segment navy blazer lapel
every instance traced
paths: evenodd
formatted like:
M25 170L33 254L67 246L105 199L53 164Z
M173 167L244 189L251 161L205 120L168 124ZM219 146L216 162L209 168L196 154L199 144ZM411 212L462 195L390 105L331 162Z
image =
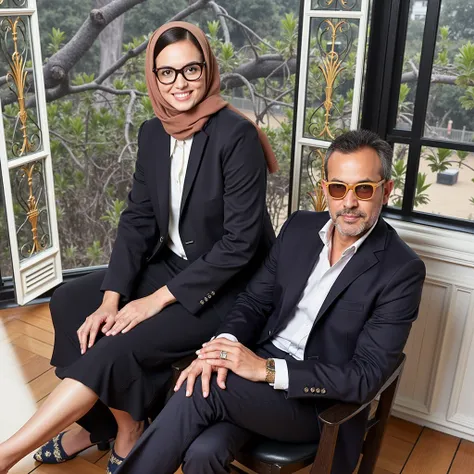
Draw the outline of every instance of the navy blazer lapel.
M322 305L314 322L313 327L324 314L335 300L355 279L375 265L378 261L375 252L385 249L385 244L387 232L387 226L381 217L379 221L371 234L358 250L337 278Z
M168 231L169 215L170 172L171 170L170 145L170 136L162 129L159 134L154 135L154 147L156 159L156 167L157 189L159 209L159 225L161 236L166 237Z
M183 189L180 211L181 216L191 189L199 168L207 141L209 137L207 133L203 130L201 130L194 135L187 167Z

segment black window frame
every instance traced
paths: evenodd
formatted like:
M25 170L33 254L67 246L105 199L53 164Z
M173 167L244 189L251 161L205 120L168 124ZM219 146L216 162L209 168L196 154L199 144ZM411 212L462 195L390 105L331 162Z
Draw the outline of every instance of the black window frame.
M393 145L397 143L409 145L406 177L402 209L388 207L384 208L383 215L389 218L451 230L474 233L474 222L466 221L450 217L424 213L413 209L418 171L421 155L422 147L433 147L474 152L474 144L428 138L423 135L430 91L431 77L435 54L442 0L428 1L422 44L418 79L415 98L412 130L401 130L396 128L400 87L404 57L407 28L410 15L410 0L377 0L373 5L366 74L366 86L363 102L361 127L375 131L383 138Z

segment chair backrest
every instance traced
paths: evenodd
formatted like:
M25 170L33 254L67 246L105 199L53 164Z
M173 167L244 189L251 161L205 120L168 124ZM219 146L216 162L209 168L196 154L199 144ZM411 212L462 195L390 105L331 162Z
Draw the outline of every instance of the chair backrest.
M362 448L362 459L359 467L358 474L373 474L383 438L406 358L403 352L395 369L373 399L362 405L347 404L343 403L335 405L319 415L319 419L323 424L321 439L313 466L310 474L330 474L332 467L339 428L342 424L347 422L365 409L379 398L378 404L374 417L369 420L367 428L368 432Z

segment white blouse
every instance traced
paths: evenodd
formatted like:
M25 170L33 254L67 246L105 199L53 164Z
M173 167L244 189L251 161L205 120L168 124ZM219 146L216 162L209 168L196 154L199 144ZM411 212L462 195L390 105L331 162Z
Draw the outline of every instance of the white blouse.
M171 136L170 139L170 148L171 152L170 156L171 164L170 178L169 215L169 231L168 246L175 254L184 259L187 259L186 255L179 232L179 225L180 211L183 191L184 181L188 164L190 152L193 140L193 137L183 140L178 140Z

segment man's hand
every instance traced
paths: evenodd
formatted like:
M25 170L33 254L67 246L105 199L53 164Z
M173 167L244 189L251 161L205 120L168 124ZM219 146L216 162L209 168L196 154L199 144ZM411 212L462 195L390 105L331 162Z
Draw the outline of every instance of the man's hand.
M200 360L204 361L212 367L225 368L230 370L241 377L254 382L261 382L265 381L266 375L266 360L258 356L240 343L230 341L224 338L217 338L207 343L203 344L203 348L196 352ZM223 359L221 355L227 355Z
M85 353L87 349L92 347L95 342L98 333L101 326L104 324L104 328L110 327L114 324L118 311L118 307L120 295L118 293L107 291L105 293L103 301L101 305L96 311L86 318L84 322L79 328L77 332L80 344L81 354Z
M168 305L176 301L174 297L168 289L167 286L164 286L152 294L148 296L132 301L123 307L118 313L115 319L115 323L106 333L107 336L114 336L120 332L126 333L136 326L140 323L162 311Z
M225 382L227 377L228 369L222 368L214 367L204 361L198 360L194 360L181 374L174 388L174 391L178 391L186 379L187 380L186 395L188 398L192 395L196 378L201 374L201 380L203 396L205 398L209 395L210 383L212 372L217 372L217 380L218 386L222 389L226 389Z

